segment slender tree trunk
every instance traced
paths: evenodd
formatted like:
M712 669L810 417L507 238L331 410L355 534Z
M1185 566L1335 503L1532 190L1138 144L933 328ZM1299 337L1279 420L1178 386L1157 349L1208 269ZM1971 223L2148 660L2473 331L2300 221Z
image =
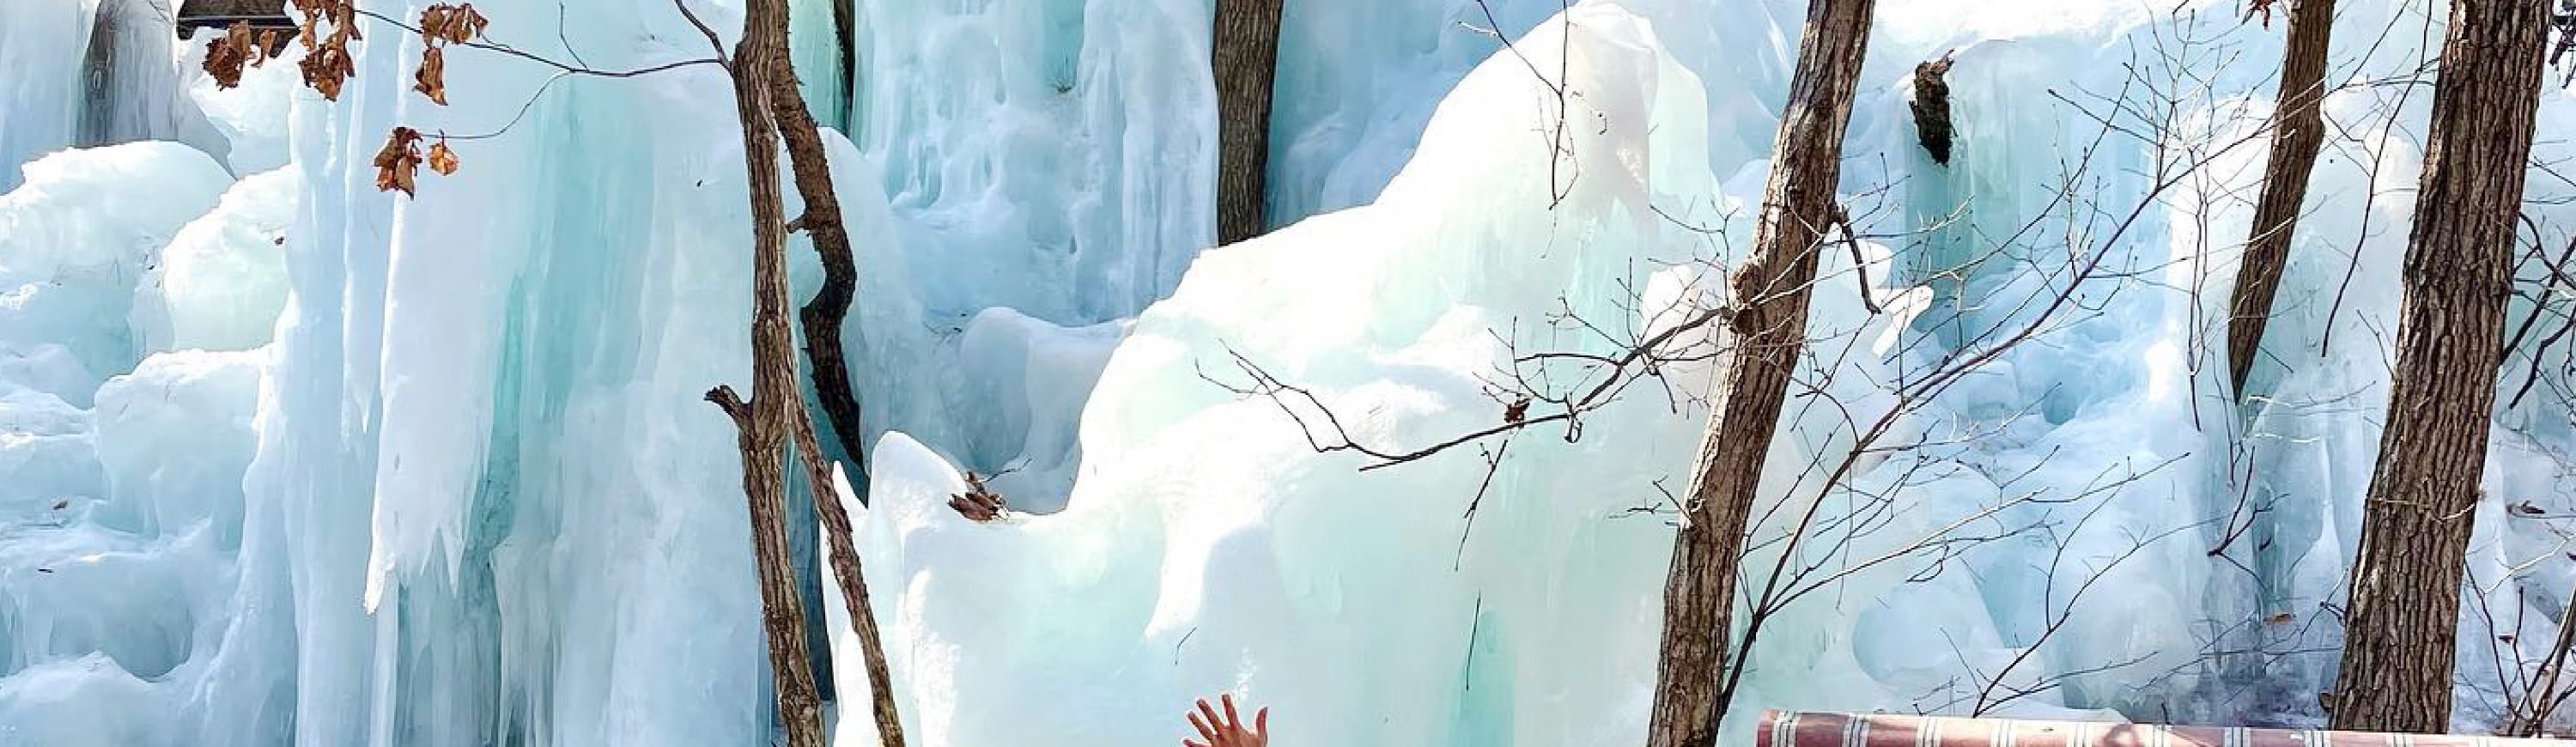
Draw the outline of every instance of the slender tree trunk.
M872 712L883 747L903 747L907 742L894 696L890 671L855 544L851 522L832 485L831 475L809 419L799 410L796 434L801 460L808 470L808 483L815 486L816 505L831 544L830 562L861 649L870 689Z
M1218 176L1218 243L1229 244L1259 235L1265 228L1264 204L1269 121L1272 104L1272 89L1283 0L1216 0L1212 67L1217 91L1219 115Z
M2550 0L2454 0L2434 100L2429 139L2403 273L2403 300L2386 426L2367 500L2351 587L2343 659L2329 700L2335 729L2441 733L2449 724L2461 582L2486 450L2515 231L2534 126Z
M858 280L854 252L834 187L820 131L798 89L798 81L789 62L771 81L770 99L776 124L785 141L796 189L804 202L804 213L789 224L810 234L825 277L815 296L798 311L818 401L837 441L855 465L866 454L860 404L851 380L841 339L844 321L853 304ZM783 26L788 20L782 16L775 23ZM853 468L864 474L863 464Z
M1946 52L1943 57L1917 64L1913 73L1913 98L1910 105L1917 127L1918 141L1935 163L1947 166L1952 158L1954 133L1950 92L1945 76L1954 64L1954 58Z
M2264 181L2232 298L2228 350L2233 391L2240 400L2266 328L2313 167L2322 144L2324 125L2319 111L2335 4L2333 0L2294 0L2288 22L2286 46Z
M845 131L853 129L851 121L854 111L856 70L857 63L855 46L856 20L855 0L833 0L833 20L837 43L838 59L837 77L839 85L839 95L834 99L843 102L841 111L832 113L835 119Z
M1737 312L1729 324L1733 341L1712 395L1711 416L1699 454L1668 573L1657 685L1648 738L1649 747L1702 747L1713 744L1728 704L1719 682L1727 660L1736 579L1743 538L1790 376L1805 340L1810 288L1834 210L1842 144L1867 43L1874 0L1813 0L1809 5L1799 60L1782 123L1751 259L1732 278Z
M736 49L731 70L743 133L754 244L753 397L746 403L730 388L719 386L706 396L729 415L736 425L760 587L778 717L792 747L824 747L820 701L808 653L809 645L785 520L784 458L793 426L801 420L801 408L794 336L788 322L789 290L785 252L786 226L777 178L777 136L770 116L770 82L785 63L785 46L761 31L769 18L784 17L782 0L752 0L746 10L745 34Z
M842 323L854 299L857 281L855 259L818 127L802 97L790 58L782 54L770 80L770 102L776 125L785 142L795 186L805 205L804 213L790 224L809 231L826 275L815 298L799 310L818 397L838 437L855 462L863 455L858 404L849 379L840 342ZM829 464L808 414L800 407L792 409L791 431L830 546L829 558L860 647L870 687L872 711L883 747L902 747L907 742L894 696L889 667L855 544L851 522L831 478ZM789 9L782 3L762 27L767 42L785 50L790 28ZM848 9L846 0L836 3L836 13Z

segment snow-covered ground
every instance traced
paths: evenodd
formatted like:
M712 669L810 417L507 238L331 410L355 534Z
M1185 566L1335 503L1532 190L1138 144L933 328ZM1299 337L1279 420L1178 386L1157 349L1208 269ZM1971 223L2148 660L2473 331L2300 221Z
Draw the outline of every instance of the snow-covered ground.
M1410 450L1499 420L1491 387L1520 354L1606 351L1726 298L1711 271L1743 256L1798 35L1799 4L1761 0L1391 0L1291 0L1277 79L1271 236L1211 250L1214 127L1205 0L862 0L853 90L833 91L827 2L798 0L799 60L836 133L827 136L864 279L846 342L869 420L859 538L915 742L949 746L1168 744L1188 699L1224 690L1272 707L1279 746L1634 744L1645 723L1669 527L1658 510L1697 448L1708 362L1676 360L1583 419L1389 468L1311 445L1316 412L1239 394L1245 362L1310 391L1367 445ZM753 745L767 742L767 679L730 426L698 393L747 379L748 242L730 90L711 66L618 80L563 78L525 59L452 51L449 107L410 94L414 42L374 25L339 103L305 92L285 59L220 92L197 69L195 44L164 46L167 0L0 0L0 368L0 745ZM2342 2L2323 156L2249 406L2239 410L2221 384L2224 302L2260 175L2279 35L2221 2L1883 2L1850 133L1843 189L1864 241L1825 258L1808 380L1774 449L1754 562L1794 570L1754 650L1737 708L2023 713L2188 721L2308 722L2332 673L2339 595L2378 438L2397 281L2430 87L2405 82L2439 43L2441 8L2393 0ZM2459 727L2494 722L2508 679L2536 665L2576 584L2569 347L2529 334L2498 384L2509 399L2537 369L2541 384L2498 410L2460 649ZM486 1L492 37L534 53L620 70L704 56L703 39L661 0ZM406 199L376 192L368 160L395 124L456 134L464 168ZM1958 158L1937 166L1916 146L1907 81L1914 63L1952 52ZM2526 239L2556 248L2576 230L2576 183L2535 167ZM943 505L974 470L1025 511L993 525L967 523ZM2545 93L2536 162L2570 157L2576 98ZM2566 286L2531 282L2511 320L2576 307ZM811 578L820 631L847 631L832 584ZM116 75L87 77L93 36L110 39ZM836 744L873 744L867 717L839 718ZM739 25L736 3L693 2L717 29ZM836 634L835 671L856 672L855 645ZM840 676L839 703L864 703L862 678ZM364 2L399 18L425 2Z

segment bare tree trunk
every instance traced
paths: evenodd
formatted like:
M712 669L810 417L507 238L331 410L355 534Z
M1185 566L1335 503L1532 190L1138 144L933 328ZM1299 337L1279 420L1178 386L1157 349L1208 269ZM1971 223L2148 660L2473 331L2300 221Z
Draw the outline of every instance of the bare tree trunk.
M851 454L855 470L864 475L864 465L859 463L866 450L860 405L851 380L841 339L844 321L853 304L858 280L854 253L834 187L823 142L818 127L798 89L798 81L789 62L771 81L770 99L776 124L786 143L796 189L804 202L804 213L789 224L810 234L825 277L815 296L798 311L818 401L844 453ZM783 27L788 22L784 15L775 22ZM785 28L775 31L783 37Z
M742 464L778 715L791 747L824 747L821 705L808 654L809 645L785 520L784 460L792 427L802 419L794 335L788 324L789 291L785 253L786 227L777 179L777 139L770 113L770 80L783 74L786 46L762 31L771 19L784 18L782 0L753 0L746 9L745 33L736 50L731 69L743 134L754 243L753 398L745 403L730 387L718 386L706 395L735 421Z
M1649 747L1700 747L1713 744L1728 704L1719 680L1727 659L1736 580L1744 533L1790 376L1805 340L1810 287L1835 208L1842 143L1867 42L1874 0L1813 0L1809 5L1798 66L1780 129L1752 257L1732 278L1736 307L1730 327L1735 338L1711 397L1712 407L1668 573L1657 685L1648 738Z
M2329 701L2335 729L2441 733L2449 725L2460 588L2487 443L2516 223L2533 131L2549 12L2549 0L2455 0L2451 6L2425 159L2403 273L2403 300L2390 402L2351 581L2351 601L2339 674Z
M855 46L856 20L855 0L833 0L833 21L837 41L838 59L837 77L839 86L839 94L835 100L842 101L841 111L832 113L836 122L846 131L853 129L852 122L855 97L856 66L857 62Z
M1954 132L1949 87L1944 77L1954 64L1954 58L1946 53L1943 57L1916 64L1912 78L1914 89L1910 108L1917 125L1918 141L1935 163L1946 166L1952 157Z
M2264 179L2232 299L2228 338L2229 361L2234 394L2240 401L2267 324L2313 168L2323 141L2323 123L2319 110L2334 12L2334 0L2295 0L2288 21L2286 47L2271 134L2271 147Z
M804 201L804 213L789 224L809 231L825 272L824 283L814 299L799 310L818 397L845 450L855 462L863 457L858 403L849 380L840 342L842 323L854 299L857 279L854 251L846 229L819 129L803 99L790 59L784 54L770 79L770 102L778 131L783 135L797 191ZM866 585L848 514L833 485L829 465L809 415L800 407L792 410L791 430L830 548L829 558L860 647L870 687L872 711L883 747L901 747L907 742L893 694L890 670ZM791 23L787 6L778 4L778 13L764 20L765 41L785 50ZM847 6L836 2L836 14Z
M1264 206L1269 119L1272 106L1272 89L1283 0L1216 0L1212 64L1219 106L1218 185L1218 243L1229 244L1259 235L1265 228Z
M861 649L871 692L872 712L883 747L903 747L907 741L893 693L890 670L853 537L853 530L848 514L833 488L830 473L809 419L800 410L795 434L802 459L808 470L808 483L814 486L816 505L831 543L830 561Z

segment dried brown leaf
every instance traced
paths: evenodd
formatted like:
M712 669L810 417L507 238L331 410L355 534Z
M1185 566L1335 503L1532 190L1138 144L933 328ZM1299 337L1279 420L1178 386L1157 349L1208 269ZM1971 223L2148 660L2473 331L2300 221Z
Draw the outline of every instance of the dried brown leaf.
M490 20L480 14L470 2L462 5L460 9L470 28L469 38L484 36Z
M415 196L416 172L424 160L417 145L423 136L418 131L408 127L395 127L386 144L373 159L373 165L378 169L376 184L379 191L400 191L410 196Z
M424 38L434 45L440 38L451 7L444 4L434 4L423 9L417 23Z
M993 521L1001 517L1007 508L1006 499L986 485L982 476L970 471L963 476L969 487L966 493L953 495L948 504L953 510L971 521L980 523Z
M427 155L427 163L430 169L441 176L453 175L460 165L459 157L449 147L445 137L440 137L429 149Z
M440 47L431 46L424 49L422 61L416 75L415 90L435 103L444 106L448 103L445 94L443 73L444 69L443 52Z
M346 80L354 76L355 72L352 59L346 50L346 37L336 32L321 48L308 55L298 64L307 85L323 95L328 100L335 101Z
M216 83L219 89L229 89L238 87L246 65L251 61L250 38L250 27L246 21L237 21L224 35L211 39L202 67Z
M453 5L441 3L424 9L420 18L421 34L432 43L464 44L471 41L482 33L489 23L471 4Z

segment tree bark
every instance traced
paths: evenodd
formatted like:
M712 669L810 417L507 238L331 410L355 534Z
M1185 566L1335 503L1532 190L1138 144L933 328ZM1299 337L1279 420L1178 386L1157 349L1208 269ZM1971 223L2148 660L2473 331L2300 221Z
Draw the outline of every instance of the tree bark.
M1842 144L1868 39L1874 0L1814 0L1809 5L1798 64L1780 130L1752 256L1731 280L1736 308L1728 330L1734 339L1710 398L1713 403L1668 573L1656 693L1648 736L1648 747L1700 747L1713 744L1728 704L1719 679L1727 662L1736 580L1744 534L1791 373L1805 341L1810 287L1835 208Z
M2451 6L2423 169L2402 277L2403 298L2394 373L2379 460L2367 493L2362 532L2351 577L2345 648L2329 705L2337 729L2439 733L2448 727L2461 582L2483 466L2500 349L2514 235L2532 137L2549 13L2549 0L2456 0Z
M851 129L851 119L856 95L855 88L857 58L855 47L856 19L855 0L833 0L833 18L838 54L838 66L839 96L835 99L844 102L841 111L833 113L835 120L846 132Z
M770 81L769 97L775 124L784 139L796 187L806 209L793 223L810 233L826 276L817 296L799 310L818 398L845 450L856 461L863 454L858 403L849 380L840 342L842 323L854 299L857 279L854 253L834 186L823 141L799 89L791 58L782 53ZM819 443L811 416L800 407L791 409L790 429L830 546L829 559L859 644L870 687L872 712L883 747L902 747L906 743L885 654L846 509L833 485L827 456ZM764 19L765 41L784 51L790 31L789 8L779 3L777 13Z
M711 390L706 397L726 412L736 426L769 651L777 714L791 747L824 747L820 700L808 655L809 645L785 520L784 459L792 426L802 418L794 337L788 321L789 290L785 252L786 227L777 177L777 137L770 113L770 81L780 75L787 51L783 42L762 31L774 19L784 19L782 0L751 0L746 9L745 33L736 50L731 69L741 123L753 233L754 303L752 326L753 398L745 403L727 386Z
M1283 0L1217 0L1215 8L1212 66L1219 106L1218 185L1218 243L1229 244L1259 235L1265 229L1266 162L1273 81Z
M2297 221L2323 139L2324 125L2319 111L2334 13L2334 0L2295 0L2289 18L2280 85L2272 121L2271 146L2263 182L2232 299L2227 338L2232 391L2240 401L2268 322Z
M1934 162L1945 167L1952 157L1954 132L1949 88L1944 77L1954 63L1953 57L1946 54L1941 58L1916 64L1912 78L1914 90L1910 107L1916 122L1919 143Z
M843 504L832 486L831 475L809 418L800 410L795 434L803 463L808 470L808 483L814 486L816 506L831 544L830 562L850 618L852 629L862 649L864 667L870 685L872 713L883 747L903 747L907 742L894 696L889 666L853 537L853 527Z
M790 224L809 233L825 277L816 295L798 311L817 397L842 452L851 455L855 471L863 475L865 447L860 405L850 376L841 339L844 321L854 302L858 279L854 250L847 231L818 126L803 99L791 63L782 64L770 82L770 101L776 126L784 138L796 188L804 203L804 212ZM783 11L774 32L784 38L788 21Z

